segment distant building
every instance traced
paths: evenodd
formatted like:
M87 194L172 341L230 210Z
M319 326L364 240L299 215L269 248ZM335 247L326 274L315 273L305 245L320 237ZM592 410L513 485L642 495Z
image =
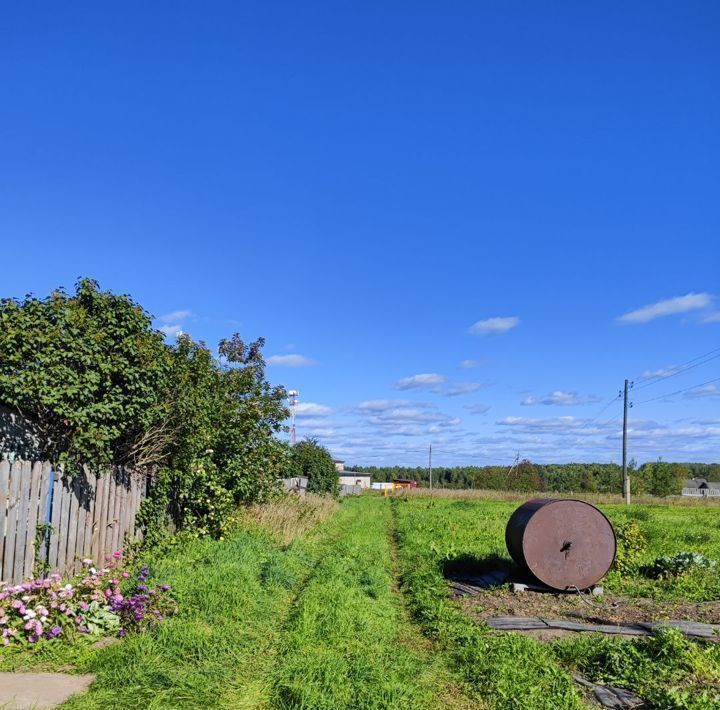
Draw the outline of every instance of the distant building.
M376 490L393 490L393 482L371 482L371 489Z
M344 464L345 462L343 460L335 459L334 462L335 467L338 472L340 472L344 471Z
M404 489L417 488L417 481L413 479L402 479L398 478L393 480L393 489Z
M362 489L370 489L371 479L370 474L350 471L342 469L339 476L339 484L342 486L358 486Z
M692 479L687 479L683 482L682 495L694 497L720 497L720 482L713 482L703 478L694 478Z

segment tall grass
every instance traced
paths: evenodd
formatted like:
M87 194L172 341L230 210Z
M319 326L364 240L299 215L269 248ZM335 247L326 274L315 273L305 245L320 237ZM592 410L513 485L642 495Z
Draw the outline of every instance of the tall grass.
M302 497L292 494L288 494L276 500L261 504L253 505L241 513L241 518L246 524L253 525L265 530L280 544L287 545L300 535L307 532L323 522L339 510L340 506L336 500L329 496L322 496L309 493Z

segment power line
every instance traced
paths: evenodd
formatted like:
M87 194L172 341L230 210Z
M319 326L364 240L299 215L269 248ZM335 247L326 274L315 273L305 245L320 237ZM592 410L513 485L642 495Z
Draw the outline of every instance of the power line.
M712 383L720 381L720 377L719 377L685 388L681 389L652 398L638 402L638 404L642 404L662 399L686 392Z
M599 419L600 415L604 413L612 404L618 401L621 397L623 393L618 393L620 394L614 396L609 400L605 404L595 415L595 416L584 424L579 427L578 430L584 429L588 427Z
M720 357L720 348L717 348L694 358L673 368L670 374L664 375L656 375L647 379L647 380L634 388L637 390L643 389L650 386L693 369L713 360Z

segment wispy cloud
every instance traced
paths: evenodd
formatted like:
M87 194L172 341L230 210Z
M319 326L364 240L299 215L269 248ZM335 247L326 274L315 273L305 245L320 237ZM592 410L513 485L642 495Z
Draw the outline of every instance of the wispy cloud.
M448 379L444 376L436 373L422 373L411 376L402 378L395 383L394 388L397 390L424 389L430 389L435 388L439 385L443 384Z
M412 402L405 400L382 399L378 400L367 400L359 403L356 408L361 412L379 412L400 407L412 406Z
M453 397L472 393L477 391L482 387L482 383L475 383L469 382L467 383L458 383L453 385L449 385L444 391L443 394L448 397Z
M720 397L720 387L714 384L710 384L705 386L693 389L685 393L685 397L690 399L711 398Z
M485 404L479 403L469 404L464 405L465 409L473 414L478 414L478 415L486 413L490 408L490 406Z
M482 363L478 360L469 359L465 359L460 362L459 367L462 369L474 369L481 366Z
M713 311L704 316L702 320L706 323L715 323L720 322L720 311Z
M167 338L176 338L184 333L180 324L170 324L161 326L159 330L164 333Z
M312 366L317 364L317 361L299 354L289 354L285 355L273 355L267 358L267 363L271 365L296 368Z
M581 396L576 392L555 391L539 398L531 395L522 400L521 404L527 406L536 405L575 406L596 403L601 400L593 395Z
M656 369L658 370L648 370L643 372L642 375L643 379L647 379L664 378L673 375L677 372L677 366L671 366L671 367Z
M318 417L331 415L333 412L332 408L328 406L316 403L309 402L299 403L296 410L298 417Z
M710 307L713 299L710 293L689 293L685 295L659 301L626 313L617 319L622 323L644 323L662 317L684 313Z
M474 323L468 330L469 334L484 335L502 333L506 332L516 327L520 322L519 317L494 317L483 320L480 320Z
M182 321L186 319L192 315L191 310L177 310L163 315L158 318L158 320L164 323L172 323Z

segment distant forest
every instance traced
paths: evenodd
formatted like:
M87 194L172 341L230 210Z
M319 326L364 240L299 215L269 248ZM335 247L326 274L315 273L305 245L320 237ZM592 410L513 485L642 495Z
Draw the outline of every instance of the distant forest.
M499 490L557 492L567 493L580 492L622 493L622 467L616 464L589 464L581 463L559 464L537 464L524 460L513 466L485 466L433 467L433 486L449 488L469 488ZM679 494L685 479L699 477L714 481L720 481L720 464L686 463L674 463L660 461L646 463L637 468L633 465L630 470L632 489L635 494L644 493L661 496ZM390 481L396 478L414 479L422 486L429 486L429 473L427 467L400 467L353 466L351 470L371 474L374 481Z

